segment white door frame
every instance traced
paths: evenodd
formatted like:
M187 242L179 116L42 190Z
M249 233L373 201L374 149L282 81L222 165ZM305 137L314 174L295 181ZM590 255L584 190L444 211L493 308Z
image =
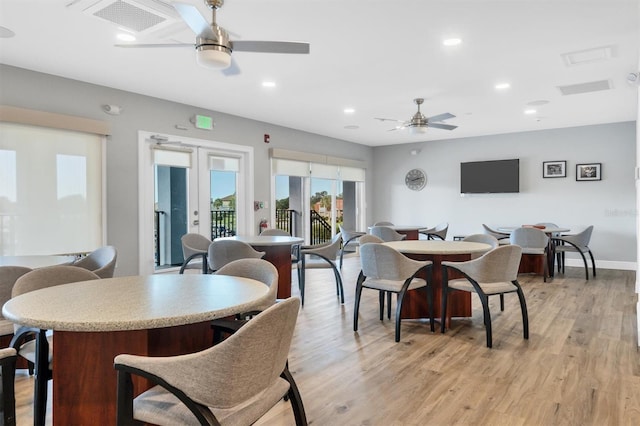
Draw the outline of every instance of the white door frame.
M138 221L139 237L138 246L139 258L138 273L142 275L148 275L156 273L155 269L153 240L154 228L154 165L152 153L150 148L154 140L151 136L173 142L177 142L181 145L193 148L199 148L204 152L212 151L219 155L227 155L238 158L240 162L240 169L238 175L238 183L239 193L236 200L237 230L238 235L249 235L253 227L252 204L254 197L254 152L253 147L214 141L197 139L148 131L138 131L138 138ZM160 272L175 272L176 268L167 268ZM190 207L189 222L193 221L192 213L194 209ZM192 167L198 167L199 162L197 158Z

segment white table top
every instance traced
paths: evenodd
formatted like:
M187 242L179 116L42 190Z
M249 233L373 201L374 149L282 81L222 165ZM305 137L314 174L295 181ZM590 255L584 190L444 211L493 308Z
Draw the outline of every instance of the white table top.
M95 332L150 329L203 322L251 310L257 304L264 303L268 292L268 287L261 282L245 278L229 276L197 274L158 274L160 275L118 277L60 285L26 293L11 299L2 308L3 316L13 322L42 329L65 331Z
M304 238L285 236L242 236L224 237L216 238L215 241L224 240L232 240L241 241L251 245L268 246L286 245L301 244L304 242Z
M430 240L402 240L400 241L386 242L382 244L393 248L403 253L410 254L435 254L439 255L454 254L460 254L483 253L490 250L491 246L488 244L474 242L454 241Z
M554 227L546 227L542 228L540 227L536 227L534 228L539 229L544 232L548 234L559 233L570 232L570 228ZM504 227L498 227L497 230L501 232L507 233L511 234L514 230L521 227L519 226L506 226Z
M388 227L397 231L410 231L424 229L428 229L429 227L422 225L379 225L382 226ZM374 226L369 226L368 228L369 232Z
M0 266L21 266L31 268L33 269L42 267L58 265L72 262L75 260L75 256L71 255L25 255L21 256L0 256Z

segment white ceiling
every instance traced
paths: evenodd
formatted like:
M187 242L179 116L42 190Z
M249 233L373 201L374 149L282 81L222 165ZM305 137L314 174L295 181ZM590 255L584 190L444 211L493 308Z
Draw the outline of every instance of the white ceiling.
M0 5L0 25L15 32L15 38L0 38L0 62L7 64L250 118L371 146L636 120L637 88L627 83L627 75L639 69L639 0L467 0L388 0L228 0L218 14L218 24L244 40L279 40L308 41L311 45L310 55L289 55L236 52L232 55L242 71L240 76L226 77L221 73L199 67L195 62L195 52L188 48L125 49L114 47L117 25L82 12L83 6L101 0L1 0ZM416 110L413 98L426 98L422 111L427 116L448 112L457 116L446 123L460 126L452 131L433 129L422 135L414 135L406 131L387 131L395 124L374 120L375 116L408 120ZM146 35L137 40L146 43L179 41L194 42L191 31L178 19L166 29L170 36ZM562 54L609 46L612 55L606 59L568 66ZM557 86L586 83L607 80L612 89L563 96ZM533 115L523 114L529 102L547 100ZM462 38L460 46L446 48L441 42L450 37ZM193 4L208 16L203 0L181 0ZM493 87L500 82L509 82L512 88L499 92ZM263 79L277 82L277 88L266 89L261 86ZM347 106L356 109L350 116L342 112ZM126 0L158 4L161 0Z

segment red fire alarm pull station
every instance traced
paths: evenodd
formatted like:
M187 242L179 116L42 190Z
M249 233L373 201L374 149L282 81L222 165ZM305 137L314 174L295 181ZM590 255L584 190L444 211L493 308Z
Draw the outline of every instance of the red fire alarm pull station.
M264 143L269 143L270 141L270 135L268 134L264 134Z

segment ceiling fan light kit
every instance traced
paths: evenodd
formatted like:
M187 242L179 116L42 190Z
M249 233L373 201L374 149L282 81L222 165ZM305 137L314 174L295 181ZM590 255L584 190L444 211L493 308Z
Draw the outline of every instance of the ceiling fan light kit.
M196 49L196 62L201 66L211 69L222 70L228 68L231 64L231 56L229 51L223 47L211 45L199 45Z

